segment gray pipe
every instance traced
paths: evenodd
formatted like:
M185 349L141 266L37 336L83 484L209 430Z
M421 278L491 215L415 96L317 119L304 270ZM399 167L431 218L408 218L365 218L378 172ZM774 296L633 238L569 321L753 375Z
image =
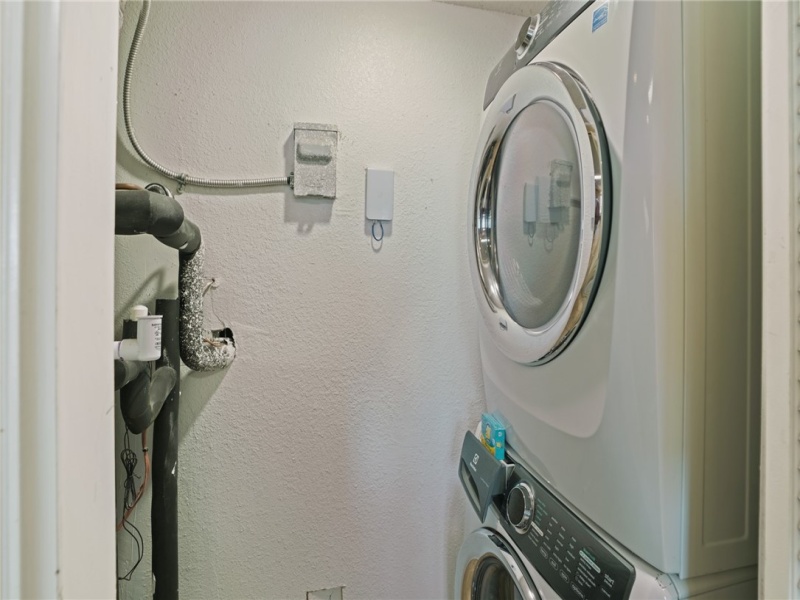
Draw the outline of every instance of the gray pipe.
M204 248L199 228L185 217L181 205L170 196L145 190L117 190L116 195L116 217L115 234L122 235L151 234L164 244L179 250L180 263L179 274L180 320L180 353L182 361L191 369L197 371L213 371L228 367L236 356L233 337L229 331L219 336L208 330L203 330L203 287Z
M177 385L177 371L169 366L162 366L153 371L150 363L135 361L119 361L115 362L115 378L119 373L123 378L119 387L120 393L120 405L121 413L129 430L136 434L143 432L154 422L171 390ZM137 322L126 319L123 323L123 338L135 338L137 331Z
M155 582L152 600L179 600L178 518L178 458L179 435L178 426L180 402L180 378L178 378L153 427L151 528L152 534L152 575ZM179 301L175 299L158 299L155 304L156 313L163 316L162 341L162 358L155 364L160 368L168 368L180 372L179 341Z
M156 419L170 393L175 386L177 379L177 372L169 366L161 366L151 375L149 368L140 373L133 381L120 390L120 406L122 415L129 430L135 434L139 434L146 430Z
M235 357L235 347L233 337L217 337L209 330L204 330L203 295L204 281L202 276L204 264L204 247L202 243L196 253L189 255L181 253L179 271L180 323L180 353L182 361L191 369L197 371L215 371L229 366Z
M115 391L120 389L132 381L141 373L145 366L144 363L137 361L130 361L114 360Z
M115 234L122 235L151 234L164 244L185 253L193 253L200 247L201 239L199 228L185 217L181 206L173 197L145 190L116 190Z

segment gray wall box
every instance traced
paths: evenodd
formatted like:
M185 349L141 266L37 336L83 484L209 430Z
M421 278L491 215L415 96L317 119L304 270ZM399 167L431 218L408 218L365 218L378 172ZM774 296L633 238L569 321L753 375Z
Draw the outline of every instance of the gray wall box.
M294 179L293 188L295 197L317 196L332 199L336 197L336 171L338 136L338 128L333 125L306 123L296 123L294 127Z

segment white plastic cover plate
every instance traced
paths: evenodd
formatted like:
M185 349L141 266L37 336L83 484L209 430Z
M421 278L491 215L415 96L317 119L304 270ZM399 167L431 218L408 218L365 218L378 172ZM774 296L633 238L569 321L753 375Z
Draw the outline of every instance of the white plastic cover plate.
M393 217L394 181L394 171L373 169L368 168L366 176L366 219L376 221L391 221Z

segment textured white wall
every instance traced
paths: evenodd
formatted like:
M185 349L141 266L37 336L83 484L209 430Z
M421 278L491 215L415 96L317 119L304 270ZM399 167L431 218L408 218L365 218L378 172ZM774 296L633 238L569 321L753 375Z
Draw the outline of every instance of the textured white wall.
M285 190L244 194L192 189L180 197L188 216L201 226L207 245L207 275L222 279L206 305L209 325L224 320L235 332L239 357L227 372L215 374L184 373L180 429L180 527L181 595L185 598L304 598L306 590L345 584L347 598L444 598L452 595L453 562L462 538L466 502L455 472L463 431L475 422L483 405L474 302L467 267L466 196L486 77L517 32L521 18L435 3L175 3L154 4L134 88L133 104L140 140L154 157L176 169L209 176L284 175L290 170L292 124L297 121L333 123L340 127L338 197L334 202L296 200ZM157 292L174 291L176 256L149 239L117 239L117 317L139 298L151 303ZM373 250L364 219L364 169L368 165L396 170L394 221L379 252ZM132 157L120 125L118 179L142 183L159 179ZM132 582L121 584L122 598L149 596L149 540L146 560ZM139 5L129 1L120 42L121 66L125 60ZM149 494L133 521L148 529ZM120 555L126 565L132 543L120 535Z

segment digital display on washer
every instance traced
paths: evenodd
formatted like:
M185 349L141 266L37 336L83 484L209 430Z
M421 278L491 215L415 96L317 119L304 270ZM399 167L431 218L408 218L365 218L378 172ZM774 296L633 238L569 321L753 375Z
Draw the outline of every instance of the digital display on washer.
M535 490L535 497L530 525L524 534L518 532L503 518L502 523L511 538L549 584L562 598L570 600L625 600L629 597L635 574L634 567L601 539L535 479L517 466L509 482L509 490L522 481ZM504 516L506 508L504 498L498 498L498 507Z

